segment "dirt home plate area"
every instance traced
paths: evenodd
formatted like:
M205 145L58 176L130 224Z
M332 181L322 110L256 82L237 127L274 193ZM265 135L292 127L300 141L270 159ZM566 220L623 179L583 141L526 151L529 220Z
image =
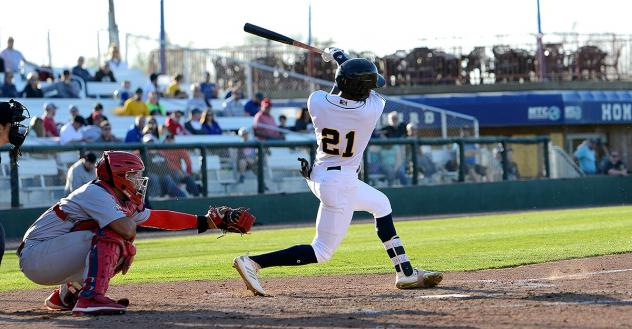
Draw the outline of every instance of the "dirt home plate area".
M240 280L181 282L114 286L111 290L112 298L129 297L132 303L127 315L84 318L73 318L68 311L63 313L47 311L41 305L51 289L45 289L0 293L0 328L153 328L227 327L268 328L313 328L332 327L357 328L630 328L632 324L632 253L570 260L510 268L469 272L446 273L443 284L437 289L400 291L394 288L392 275L365 275L262 279L264 285L272 297L253 297Z

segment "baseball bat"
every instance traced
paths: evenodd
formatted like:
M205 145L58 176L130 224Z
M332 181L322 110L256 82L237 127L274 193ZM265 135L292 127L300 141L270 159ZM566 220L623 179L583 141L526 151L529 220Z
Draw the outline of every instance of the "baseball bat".
M244 31L258 36L267 39L275 41L297 47L307 50L314 53L323 54L323 50L311 46L298 41L286 36L250 23L245 23L244 27Z

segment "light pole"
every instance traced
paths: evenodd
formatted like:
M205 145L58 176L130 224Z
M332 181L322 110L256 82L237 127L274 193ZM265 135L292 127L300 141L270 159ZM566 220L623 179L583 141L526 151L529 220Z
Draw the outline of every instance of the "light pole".
M537 26L538 30L537 37L537 48L538 70L538 77L540 81L544 81L546 78L546 72L544 58L544 49L542 41L543 35L541 25L540 4L540 0L536 0L537 4Z
M165 52L166 42L165 37L164 14L164 0L160 0L160 73L165 75L166 71L166 56Z

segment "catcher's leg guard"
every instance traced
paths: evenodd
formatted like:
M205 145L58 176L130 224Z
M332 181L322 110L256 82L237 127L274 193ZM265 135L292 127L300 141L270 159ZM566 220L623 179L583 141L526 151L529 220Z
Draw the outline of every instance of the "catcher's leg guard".
M110 230L98 229L94 237L91 250L87 257L86 276L79 298L73 310L73 314L77 315L84 314L94 315L99 314L122 314L126 312L126 307L105 296L108 288L110 279L115 275L117 268L122 260L123 249L122 244L124 240L117 234Z

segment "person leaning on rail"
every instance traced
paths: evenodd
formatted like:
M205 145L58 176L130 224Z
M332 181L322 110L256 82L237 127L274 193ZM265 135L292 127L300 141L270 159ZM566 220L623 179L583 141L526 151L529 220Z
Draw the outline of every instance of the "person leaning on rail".
M24 120L30 118L30 115L27 109L20 103L12 99L8 102L0 102L0 145L10 144L13 146L10 152L11 152L12 156L18 156L20 147L24 141L27 135L29 130L27 126L20 123ZM5 248L5 235L3 227L0 222L0 264L1 264Z

